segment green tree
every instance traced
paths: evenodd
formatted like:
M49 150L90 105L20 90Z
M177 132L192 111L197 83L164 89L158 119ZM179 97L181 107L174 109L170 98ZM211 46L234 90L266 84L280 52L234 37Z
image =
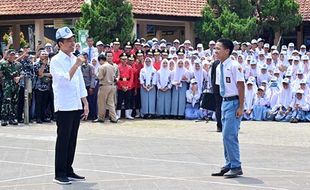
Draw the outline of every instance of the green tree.
M301 16L299 13L299 4L294 0L208 0L208 4L203 11L201 20L196 23L196 31L199 37L205 42L211 39L216 39L220 37L226 37L242 41L250 40L250 39L267 33L268 34L263 36L274 36L276 33L276 38L295 29L301 22Z
M119 38L121 42L131 41L133 37L132 34L134 24L132 10L132 5L128 1L124 0L91 0L91 3L84 3L81 8L82 16L76 24L76 29L84 29L89 30L89 35L93 37L95 41L101 40L106 43L112 42L115 38Z
M205 45L211 40L214 40L222 37L240 41L250 40L255 33L257 28L256 19L255 17L241 18L234 12L230 11L228 7L221 8L218 18L216 13L215 15L213 8L212 10L210 6L206 6L204 9L202 19L196 23L195 28L199 38L200 38Z
M281 35L289 32L295 30L295 26L296 27L301 24L302 18L300 14L299 13L299 4L294 0L261 0L257 2L256 3L256 12L258 13L258 17L259 23L262 29L272 30L274 33L278 33L278 36L282 36Z

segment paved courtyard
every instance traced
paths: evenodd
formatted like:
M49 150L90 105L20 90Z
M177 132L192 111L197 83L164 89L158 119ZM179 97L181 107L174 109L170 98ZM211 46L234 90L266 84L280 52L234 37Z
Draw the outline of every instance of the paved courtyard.
M150 121L144 120L128 121L124 120L117 125L108 122L103 124L82 123L80 130L75 162L74 166L78 174L86 176L87 180L83 182L76 182L68 186L61 186L52 182L54 175L54 149L56 128L54 123L43 125L34 124L24 127L0 127L0 189L37 190L35 189L54 190L62 189L69 190L153 190L229 190L244 190L267 189L283 190L287 189L296 190L310 189L310 123L295 124L268 122L242 122L240 137L244 176L233 179L226 179L222 177L210 177L211 172L217 171L224 161L222 154L223 150L221 140L221 134L215 132L215 122L203 122L156 120Z

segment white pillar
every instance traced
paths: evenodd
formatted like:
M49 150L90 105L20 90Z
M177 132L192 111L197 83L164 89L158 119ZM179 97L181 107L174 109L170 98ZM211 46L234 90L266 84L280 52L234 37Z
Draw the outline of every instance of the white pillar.
M36 19L35 22L35 47L39 46L38 45L38 40L41 40L43 45L44 43L45 45L44 36L44 20L42 19Z

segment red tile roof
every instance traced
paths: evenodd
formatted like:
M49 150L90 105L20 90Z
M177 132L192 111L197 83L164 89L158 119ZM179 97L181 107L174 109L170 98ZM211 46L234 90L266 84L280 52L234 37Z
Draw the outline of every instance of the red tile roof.
M300 6L299 11L303 18L303 21L310 21L310 0L297 0L297 2L298 2Z
M1 0L0 5L0 15L24 15L53 14L80 13L80 8L84 0ZM201 12L203 8L206 4L208 0L183 0L185 1L177 0L129 0L133 6L133 13L141 15L153 15L174 16L201 17ZM310 0L296 0L300 5L300 12L303 17L303 21L310 21Z
M1 0L0 3L0 15L23 15L44 14L51 14L72 13L81 13L80 9L81 5L84 1L85 0Z
M133 13L138 14L148 14L155 15L176 16L180 16L197 17L201 17L201 12L206 4L207 4L207 0L183 0L185 1L177 0L128 0L132 3L133 7Z

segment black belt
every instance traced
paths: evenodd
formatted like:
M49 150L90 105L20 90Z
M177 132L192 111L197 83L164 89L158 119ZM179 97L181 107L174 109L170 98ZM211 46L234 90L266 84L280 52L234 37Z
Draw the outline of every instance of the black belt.
M129 81L130 79L131 78L126 78L126 80L123 80L123 78L118 79L121 81Z
M99 86L113 86L115 84L99 84Z
M230 97L223 97L223 101L229 101L238 100L239 98L239 96L232 96Z

